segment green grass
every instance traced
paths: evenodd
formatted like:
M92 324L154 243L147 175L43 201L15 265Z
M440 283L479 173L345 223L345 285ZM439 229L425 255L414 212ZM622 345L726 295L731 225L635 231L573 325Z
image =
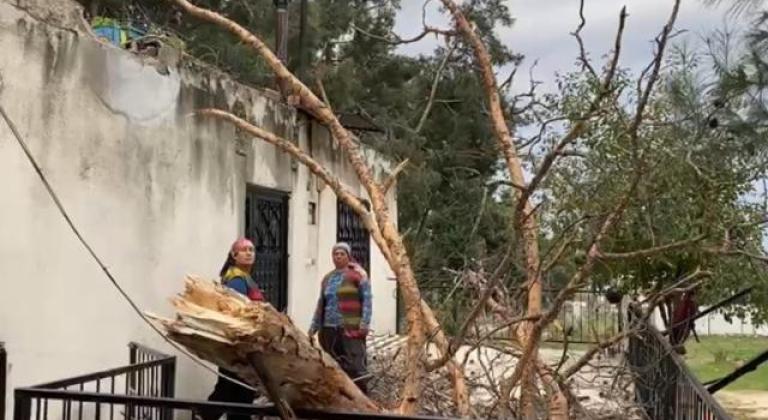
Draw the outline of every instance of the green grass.
M728 374L741 365L764 351L768 350L768 337L734 336L701 336L701 343L697 343L692 337L685 343L687 352L685 359L688 365L701 382L717 379ZM725 389L730 390L768 390L768 361L755 370L743 376Z

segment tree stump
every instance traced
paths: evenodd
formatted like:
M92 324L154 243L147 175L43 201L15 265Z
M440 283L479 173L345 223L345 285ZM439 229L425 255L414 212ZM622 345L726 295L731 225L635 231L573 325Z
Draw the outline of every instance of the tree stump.
M258 386L270 379L280 393L280 397L294 409L334 410L356 412L382 412L382 408L363 394L332 357L311 342L308 336L294 325L290 318L274 309L270 304L250 301L245 297L214 282L188 276L185 291L171 300L177 312L176 318L172 320L150 315L165 331L169 338L185 347L198 357L235 372L251 385Z

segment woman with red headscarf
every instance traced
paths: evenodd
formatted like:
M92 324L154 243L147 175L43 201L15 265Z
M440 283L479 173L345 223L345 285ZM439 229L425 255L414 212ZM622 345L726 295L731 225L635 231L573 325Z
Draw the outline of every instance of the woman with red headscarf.
M254 301L264 301L264 296L250 274L255 261L255 249L253 243L245 237L234 242L223 266L220 271L221 281L223 285L244 295ZM255 396L253 391L224 378L219 376L213 392L208 396L208 401L239 403L249 404L253 402ZM216 420L221 416L221 412L208 411L200 414L203 420ZM236 373L220 367L219 374L245 383ZM248 415L234 415L228 414L228 420L250 420Z
M250 274L255 260L255 249L253 244L248 238L240 238L232 246L224 265L220 271L221 280L222 284L248 297L253 301L264 301L264 296Z

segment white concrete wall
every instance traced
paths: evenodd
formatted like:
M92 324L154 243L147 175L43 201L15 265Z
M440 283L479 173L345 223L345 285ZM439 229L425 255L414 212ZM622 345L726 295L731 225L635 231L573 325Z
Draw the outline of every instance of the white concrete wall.
M715 312L696 320L696 332L699 336L712 335L739 335L768 336L768 326L764 325L755 325L751 323L749 319L743 320L733 317L728 321L722 313ZM664 325L659 310L655 310L653 318L654 325L660 326ZM705 307L700 307L700 311L706 309Z
M336 237L336 196L301 167L265 143L237 140L233 129L222 123L192 119L187 114L202 106L242 107L256 124L297 140L307 149L311 131L314 154L340 174L345 183L365 196L345 160L331 148L326 131L273 99L273 95L238 85L221 74L188 66L164 76L128 53L101 44L71 27L76 9L68 0L54 2L69 16L50 26L15 5L15 0L0 0L0 75L4 82L0 102L12 117L76 225L139 307L161 314L171 314L167 299L181 289L184 275L192 273L214 278L231 241L243 231L245 185L254 184L290 193L288 313L301 328L308 327L317 296L320 276L330 269L330 248ZM14 388L121 365L127 361L127 342L138 341L169 353L176 353L134 314L68 229L4 122L0 124L0 337L9 351L8 406ZM379 251L372 244L371 273L374 295L374 328L378 333L395 331L395 283ZM178 375L177 395L193 398L205 397L213 383L213 376L181 357ZM318 225L308 224L308 202L317 203ZM393 214L397 212L393 193L389 196Z
M749 335L768 336L768 326L755 326L748 320L742 320L732 317L731 322L727 321L723 315L719 313L710 314L696 322L696 330L699 335Z

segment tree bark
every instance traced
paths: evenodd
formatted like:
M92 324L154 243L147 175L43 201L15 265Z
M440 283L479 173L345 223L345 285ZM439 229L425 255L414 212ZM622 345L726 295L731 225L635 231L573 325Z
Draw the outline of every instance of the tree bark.
M469 391L467 386L465 377L462 368L451 355L450 359L445 364L448 374L453 386L453 399L456 405L458 414L463 417L468 417L470 413ZM439 351L444 355L451 353L449 342L441 328L439 323L430 309L426 302L422 300L422 307L425 326L429 335L433 340L437 346Z
M220 285L193 277L187 277L185 292L171 300L178 314L174 320L152 316L162 327L171 339L182 345L201 358L233 371L250 384L256 386L265 383L275 384L282 399L294 409L315 409L378 413L384 410L364 395L330 355L312 344L306 334L297 328L287 316L277 311L269 303L254 302ZM259 361L260 369L254 366L253 360Z

